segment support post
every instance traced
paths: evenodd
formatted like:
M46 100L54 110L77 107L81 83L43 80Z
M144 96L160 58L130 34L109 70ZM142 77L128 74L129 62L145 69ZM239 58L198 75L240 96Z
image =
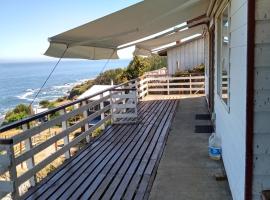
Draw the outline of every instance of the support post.
M24 140L25 150L25 152L30 151L31 151L32 147L32 142L31 137ZM35 165L34 160L34 156L31 156L30 158L26 160L26 165L28 170L32 169L34 166ZM36 178L36 174L35 174L29 179L31 186L35 186L36 182L37 182ZM27 124L23 124L22 126L23 130L24 131L28 130L30 128L30 124L28 122Z
M68 127L67 121L62 121L62 131L66 130ZM69 143L69 134L63 138L64 140L64 145L68 145ZM66 159L70 158L70 151L69 149L66 153L65 151L65 157ZM67 110L64 109L60 110L60 114L63 115L67 114L66 113L66 111Z
M135 86L137 97L137 101L138 101L140 97L140 93L139 88L140 79L139 78L135 80ZM139 81L138 82L138 80L139 80ZM142 98L143 98L143 97L142 96Z
M83 110L83 117L85 120L88 116L88 110L87 108L84 112ZM89 128L89 123L88 120L84 126L85 130L86 132ZM89 135L87 135L86 138L87 143L91 142L89 141L91 140ZM87 105L87 101L83 101L82 104L83 106Z
M18 199L19 197L19 189L17 181L17 172L15 162L15 155L14 151L13 144L10 144L6 147L7 151L7 155L9 156L10 160L9 172L10 176L10 181L12 181L13 192L12 190L11 194L11 198L14 199Z
M169 77L167 77L167 93L169 96L170 92L169 89L170 91L170 86Z
M103 100L100 104L100 110L104 108L104 103ZM105 117L105 114L103 113L101 113L101 119L102 121ZM105 124L102 124L101 126L101 130L102 128L104 131L105 127ZM100 99L104 98L103 97L103 93L101 94L100 95Z
M145 83L147 87L146 86L147 93L147 97L149 94L149 90L148 83L148 79L147 77Z
M190 94L192 94L192 87L191 82L192 84L191 79L191 73L189 76L190 89Z
M113 124L115 120L114 115L114 108L112 107L114 107L113 92L111 91L109 92L110 96L110 106L111 110L110 108L111 120L112 124Z

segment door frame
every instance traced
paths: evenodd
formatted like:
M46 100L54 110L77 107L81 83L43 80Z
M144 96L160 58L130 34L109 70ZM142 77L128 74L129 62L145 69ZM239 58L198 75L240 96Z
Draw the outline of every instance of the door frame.
M216 26L212 25L209 30L209 75L208 79L209 83L208 89L209 93L209 109L210 113L214 113L214 90L215 86L214 82L215 78L215 42L215 27Z

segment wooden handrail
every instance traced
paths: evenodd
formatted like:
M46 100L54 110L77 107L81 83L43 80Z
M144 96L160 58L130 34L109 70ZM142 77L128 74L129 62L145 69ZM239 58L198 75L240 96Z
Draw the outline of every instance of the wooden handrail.
M23 125L27 123L38 119L43 117L61 110L67 107L69 107L79 103L81 103L86 100L90 99L94 97L109 91L116 88L123 86L129 83L137 81L134 79L123 83L101 91L94 94L86 97L82 99L76 100L54 108L48 110L25 118L9 124L4 126L0 127L0 133L4 132L11 129L16 128ZM0 145L1 143L2 139L1 141L0 139Z

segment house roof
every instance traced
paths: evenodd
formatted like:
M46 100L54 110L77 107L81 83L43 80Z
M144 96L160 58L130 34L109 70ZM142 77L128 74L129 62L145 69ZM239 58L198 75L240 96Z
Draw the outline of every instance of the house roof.
M206 13L209 4L209 0L146 0L116 12L75 28L65 32L49 38L50 46L44 55L55 57L78 58L95 59L118 58L116 51L120 46L137 40L157 33L173 27L203 15Z
M104 90L106 90L114 86L110 85L93 85L91 88L86 91L76 99L83 99L87 97L95 94ZM95 97L90 98L90 100L99 100L100 98L99 96L95 96ZM109 91L105 92L102 94L105 96L109 95Z

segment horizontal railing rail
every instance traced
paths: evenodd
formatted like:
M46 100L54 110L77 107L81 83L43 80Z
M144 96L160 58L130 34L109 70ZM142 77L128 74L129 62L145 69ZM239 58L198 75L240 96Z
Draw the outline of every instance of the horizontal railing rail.
M12 129L27 123L41 118L48 115L48 114L56 112L61 110L64 108L69 107L82 102L88 99L92 98L110 90L121 87L121 86L125 86L133 82L134 84L136 81L136 79L117 85L113 86L109 89L106 89L94 94L89 96L82 99L76 100L54 108L48 110L34 115L20 120L10 124L0 127L0 133L4 132L8 130Z
M205 90L205 77L201 75L197 76L189 75L190 76L176 77L166 76L152 77L148 77L145 79L147 83L146 82L147 87L146 85L147 94L196 94L201 93L199 94L204 94Z

